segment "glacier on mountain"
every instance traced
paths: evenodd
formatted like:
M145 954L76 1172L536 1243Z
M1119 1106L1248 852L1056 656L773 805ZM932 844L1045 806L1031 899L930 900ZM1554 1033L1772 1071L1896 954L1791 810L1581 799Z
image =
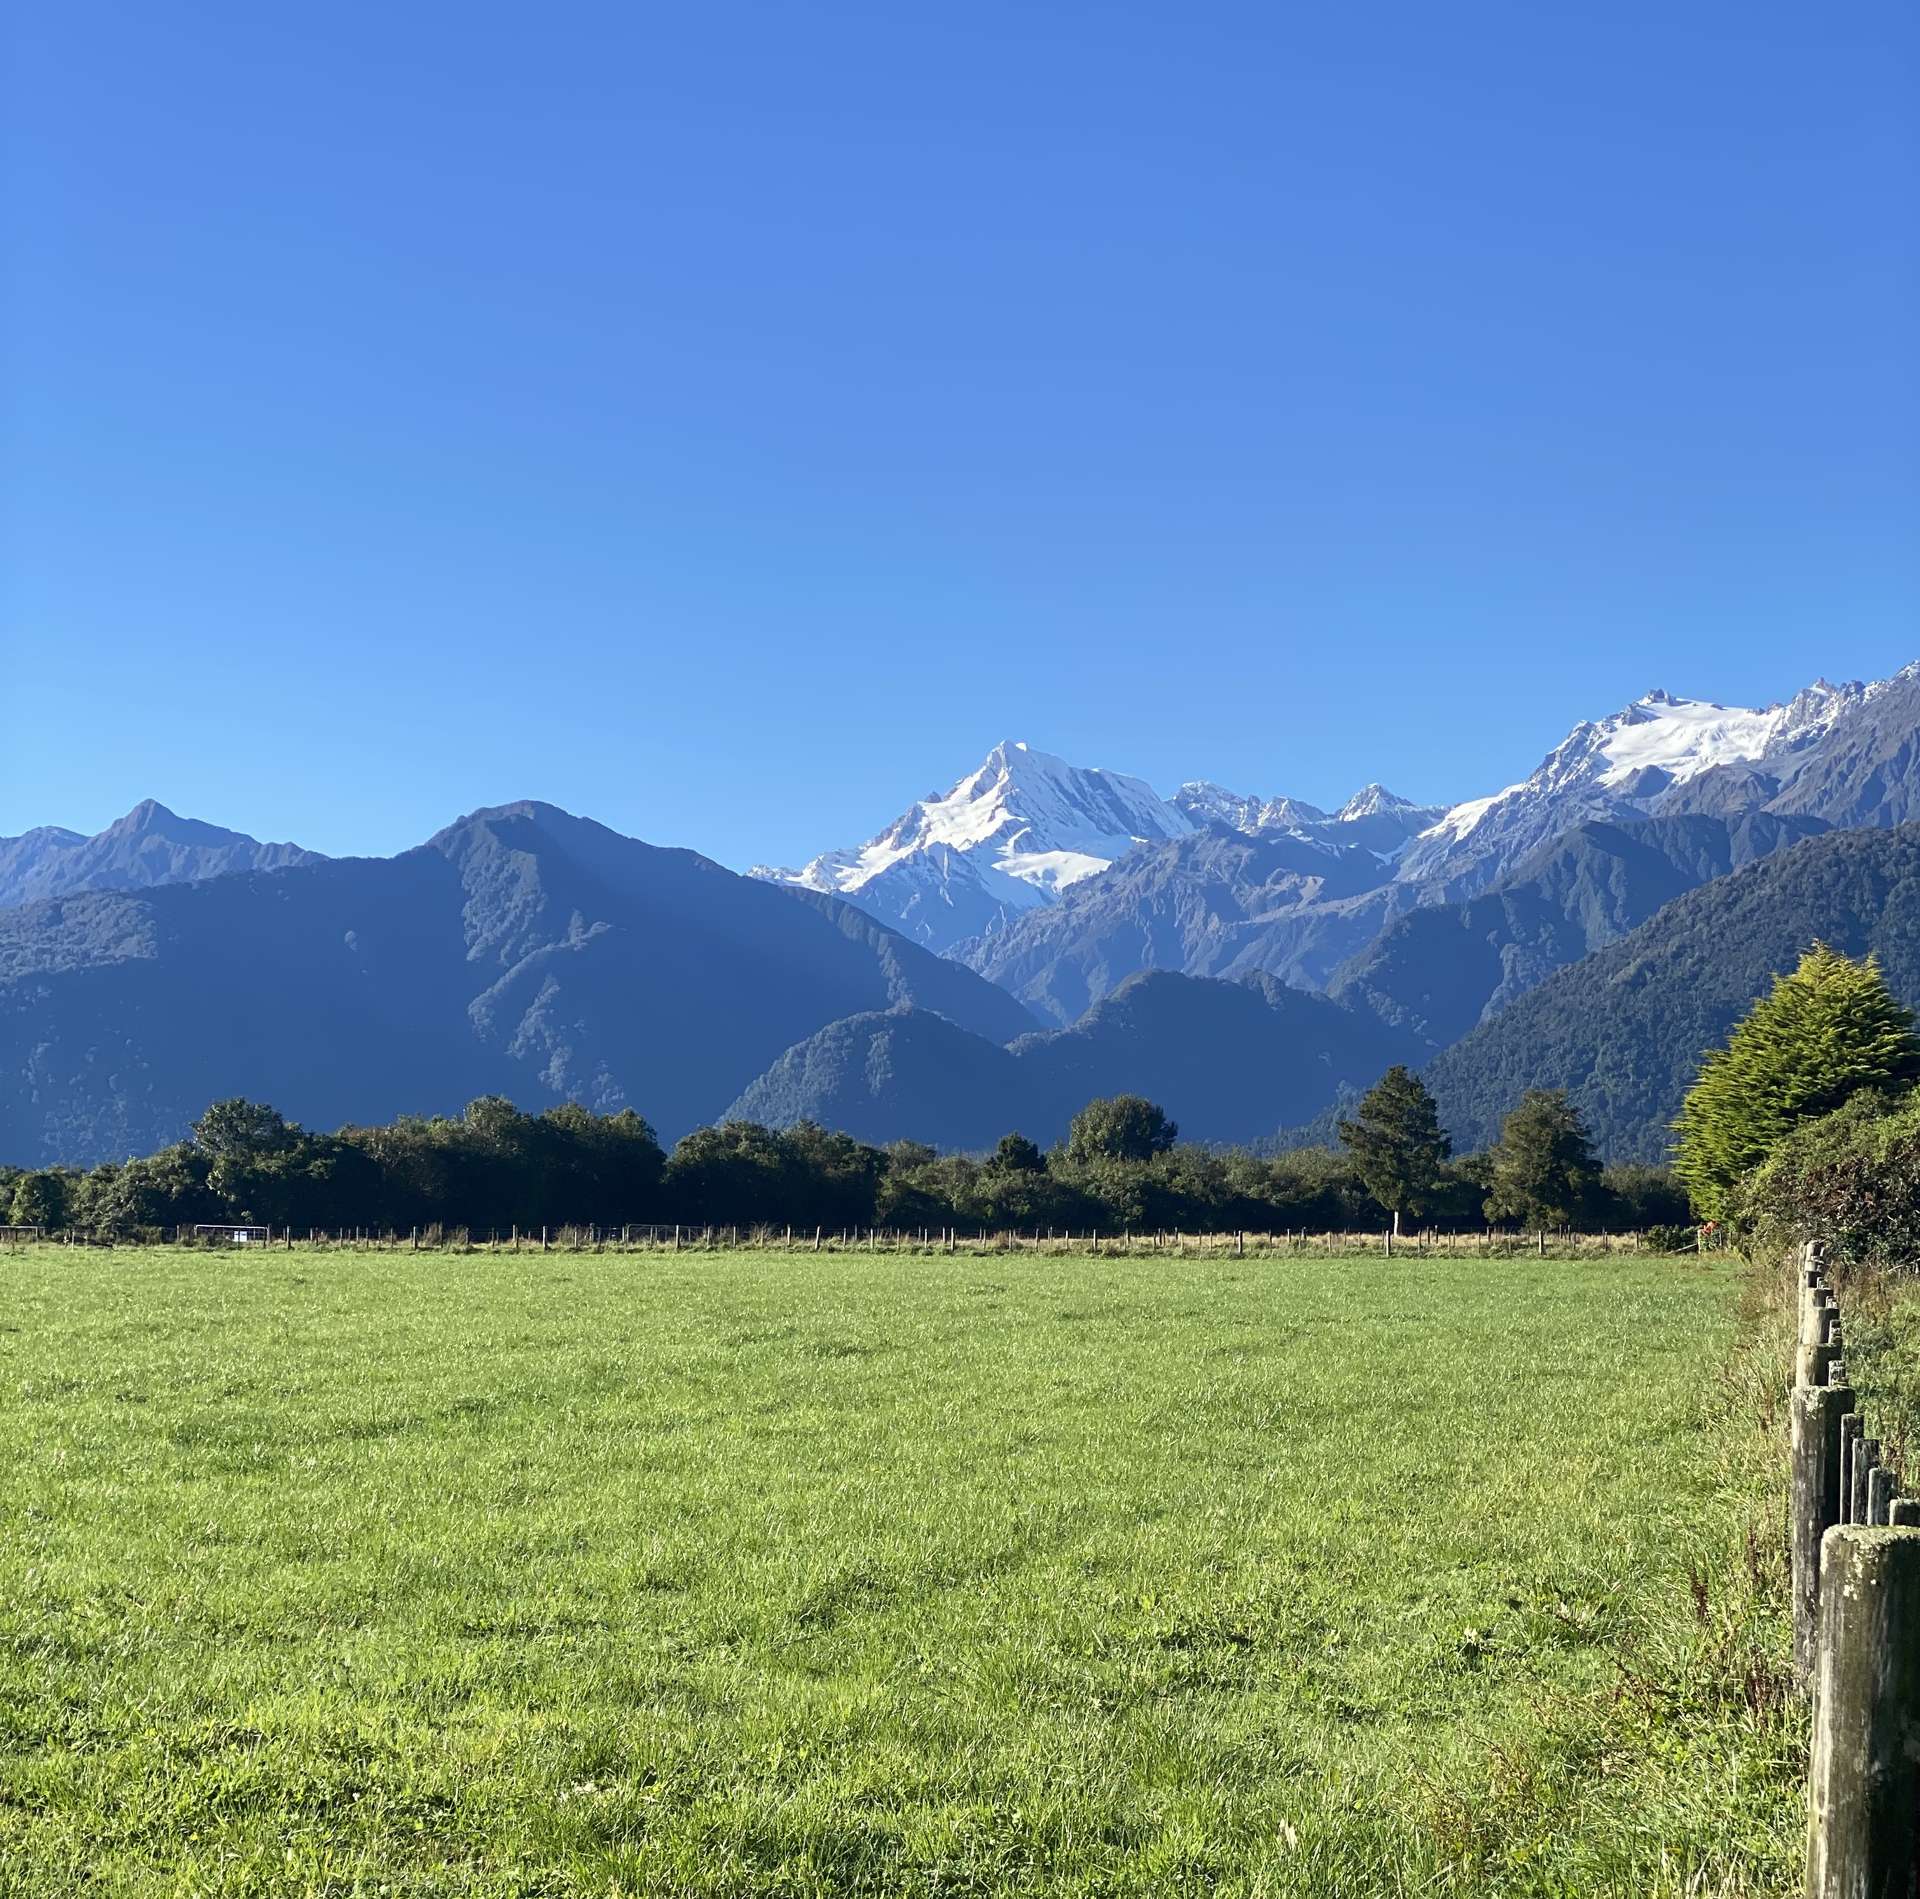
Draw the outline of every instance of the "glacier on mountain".
M1528 777L1501 790L1448 806L1421 806L1370 783L1334 812L1292 797L1253 797L1204 779L1189 780L1165 800L1137 776L1073 764L1023 743L1003 742L946 793L921 800L863 846L826 852L797 869L755 867L757 877L842 896L928 946L943 952L1010 928L1017 918L1054 905L1137 849L1170 849L1203 833L1298 841L1342 862L1342 878L1351 879L1357 851L1373 883L1408 887L1401 904L1453 900L1487 889L1536 848L1579 822L1631 820L1683 808L1682 788L1731 770L1791 771L1837 722L1916 670L1876 685L1815 683L1782 704L1750 709L1653 690L1609 717L1577 724Z
M1399 879L1434 884L1449 898L1485 890L1527 853L1577 822L1594 819L1621 820L1653 815L1675 789L1719 767L1770 761L1806 748L1875 690L1856 682L1836 686L1820 679L1784 703L1761 708L1730 707L1653 690L1612 716L1578 724L1526 779L1493 794L1456 804L1412 841L1396 868Z

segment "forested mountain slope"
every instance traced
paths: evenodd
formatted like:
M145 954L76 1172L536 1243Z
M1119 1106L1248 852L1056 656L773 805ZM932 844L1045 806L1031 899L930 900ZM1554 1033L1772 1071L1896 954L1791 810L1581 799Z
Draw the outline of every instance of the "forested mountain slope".
M1706 1049L1720 1042L1747 1006L1816 939L1852 954L1876 953L1895 992L1910 1005L1920 1001L1920 823L1884 830L1836 832L1812 838L1680 897L1622 940L1553 975L1430 1063L1425 1071L1458 1147L1480 1147L1497 1135L1500 1120L1528 1086L1567 1087L1610 1159L1655 1159L1669 1147L1668 1127Z
M314 1126L454 1109L479 1092L501 1092L530 1107L574 1098L600 1110L635 1106L669 1139L717 1115L747 1082L795 1041L845 1014L906 1003L939 1012L997 1041L1031 1028L1034 1019L1001 991L833 898L784 891L740 877L691 852L658 849L538 803L478 812L396 859L337 861L148 890L61 898L0 912L0 1160L81 1163L145 1152L176 1138L210 1099L244 1093Z
M1043 1143L1062 1137L1071 1116L1097 1095L1145 1094L1168 1110L1189 1139L1248 1142L1310 1117L1345 1088L1363 1088L1412 1050L1408 1039L1371 1018L1260 975L1228 982L1156 972L1134 975L1069 1029L1026 1035L1003 1049L917 1012L866 1014L832 1024L789 1050L734 1103L729 1115L779 1126L807 1118L879 1143L908 1137L948 1149L979 1150L1016 1128Z
M1747 813L1724 819L1701 816L1581 824L1521 863L1512 881L1466 902L1421 906L1394 919L1368 947L1333 973L1328 994L1373 1011L1439 1049L1448 1046L1558 970L1627 934L1678 895L1827 828L1820 820Z

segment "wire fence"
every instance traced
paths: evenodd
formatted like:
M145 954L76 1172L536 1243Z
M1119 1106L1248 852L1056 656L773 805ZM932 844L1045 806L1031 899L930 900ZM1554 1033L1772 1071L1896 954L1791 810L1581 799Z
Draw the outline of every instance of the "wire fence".
M1426 1229L1404 1233L1360 1229L1194 1230L1152 1227L1088 1228L953 1226L810 1226L781 1223L578 1224L488 1227L439 1223L408 1228L251 1225L237 1221L150 1228L0 1228L0 1247L53 1244L78 1246L167 1245L234 1249L501 1252L550 1251L638 1252L733 1251L1137 1257L1342 1257L1372 1253L1386 1257L1579 1258L1721 1250L1725 1238L1714 1229L1644 1229L1609 1232Z

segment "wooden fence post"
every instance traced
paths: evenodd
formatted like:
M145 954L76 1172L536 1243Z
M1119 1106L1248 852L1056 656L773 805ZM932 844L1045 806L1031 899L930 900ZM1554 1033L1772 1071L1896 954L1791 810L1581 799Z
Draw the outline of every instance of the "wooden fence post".
M1796 1386L1791 1395L1791 1541L1794 1659L1802 1681L1810 1679L1814 1668L1819 1606L1821 1537L1840 1520L1842 1419L1853 1410L1854 1394L1850 1388L1823 1385L1818 1387Z
M1876 1463L1868 1472L1866 1521L1871 1525L1886 1526L1890 1521L1890 1509L1894 1487L1894 1476L1890 1467Z
M1850 1413L1842 1418L1841 1472L1838 1522L1845 1524L1851 1520L1850 1515L1853 1479L1853 1469L1862 1428L1862 1421L1856 1413Z
M1880 1441L1862 1436L1856 1443L1851 1480L1849 1522L1862 1526L1869 1521L1867 1511L1869 1477L1879 1460Z
M1911 1892L1920 1852L1920 1803L1913 1798L1914 1759L1920 1752L1920 1531L1842 1525L1826 1533L1821 1554L1823 1574L1809 1792L1805 1899L1891 1899Z

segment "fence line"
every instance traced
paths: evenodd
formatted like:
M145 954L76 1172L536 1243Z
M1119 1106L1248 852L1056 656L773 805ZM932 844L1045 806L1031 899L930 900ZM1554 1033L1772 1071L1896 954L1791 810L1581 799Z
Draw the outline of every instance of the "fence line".
M1273 1231L1073 1228L805 1226L772 1223L563 1225L492 1228L446 1224L409 1227L254 1226L237 1221L119 1231L78 1227L59 1230L0 1228L0 1246L160 1244L312 1250L601 1251L606 1252L763 1251L1235 1257L1330 1257L1374 1253L1387 1257L1576 1258L1661 1252L1660 1238L1637 1230L1618 1233L1429 1229L1399 1234L1378 1230L1288 1228ZM1719 1250L1725 1238L1701 1233L1684 1250Z
M1878 1439L1866 1435L1845 1366L1843 1325L1821 1242L1811 1241L1798 1257L1798 1329L1791 1411L1790 1527L1795 1665L1814 1702L1805 1891L1808 1899L1871 1899L1912 1894L1920 1884L1920 1805L1915 1798L1915 1762L1920 1759L1920 1499L1904 1496Z

